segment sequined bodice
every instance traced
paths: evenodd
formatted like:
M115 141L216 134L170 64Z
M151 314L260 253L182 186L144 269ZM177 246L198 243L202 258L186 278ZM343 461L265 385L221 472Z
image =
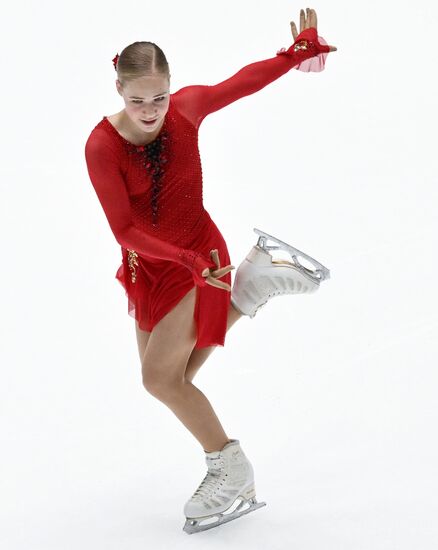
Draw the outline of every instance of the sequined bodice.
M124 138L105 116L96 127L97 131L102 130L106 132L117 152L123 177L130 202L133 222L139 229L171 242L177 242L183 247L190 239L191 229L196 226L204 212L202 186L202 170L198 142L198 131L175 107L172 97L163 124L155 140L146 145L135 145Z

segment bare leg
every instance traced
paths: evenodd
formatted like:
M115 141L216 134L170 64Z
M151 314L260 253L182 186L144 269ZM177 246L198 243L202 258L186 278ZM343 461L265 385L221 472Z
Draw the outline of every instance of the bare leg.
M217 346L204 347L206 348L193 349L188 362L185 373L185 378L190 381L192 381L196 373ZM136 335L140 360L142 363L144 356L151 332L140 329L137 321L135 321ZM227 323L227 332L235 322L243 316L243 315L236 310L230 302Z
M197 372L217 346L212 346L204 348L193 349L186 367L185 376L186 380L191 382ZM243 315L234 308L230 302L228 314L227 323L227 331L233 326L235 322L243 316Z
M196 294L196 286L155 326L149 337L142 363L143 384L148 391L158 399L168 406L200 443L205 451L220 450L230 440L226 434L210 403L204 394L185 377L185 373L188 361L193 351L196 340L196 328L193 316ZM232 323L238 319L233 313Z

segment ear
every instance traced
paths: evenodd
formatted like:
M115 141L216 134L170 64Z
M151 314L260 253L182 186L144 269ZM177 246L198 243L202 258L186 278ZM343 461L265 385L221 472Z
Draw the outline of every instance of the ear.
M117 78L116 80L116 87L119 94L120 95L122 95L122 88L119 80Z

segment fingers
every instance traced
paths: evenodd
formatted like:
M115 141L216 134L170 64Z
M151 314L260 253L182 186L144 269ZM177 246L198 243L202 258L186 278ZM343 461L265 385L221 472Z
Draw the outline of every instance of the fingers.
M310 8L306 8L306 12L302 8L300 11L300 33L305 29L312 27L317 28L317 18L316 11ZM296 37L294 34L294 40Z
M235 267L231 265L220 268L220 262L219 258L218 251L217 249L214 249L210 251L210 255L215 263L216 263L217 269L210 268L210 275L214 276L216 278L220 278L233 269L235 269Z
M305 14L303 9L301 9L300 12L300 34L305 28Z
M221 277L232 270L227 267L225 267L215 270L212 268L205 268L203 272L202 271L202 276L206 277L210 277L219 278ZM231 268L234 269L234 266Z
M231 289L230 285L223 281L221 281L209 275L206 279L206 282L212 286L214 286L218 288L221 288L226 290L231 291Z
M232 265L225 266L221 268L220 263L219 257L217 248L210 251L210 255L217 267L217 269L207 268L203 271L202 275L206 278L206 282L212 286L226 290L231 292L231 286L223 281L217 280L222 277L236 267Z
M309 8L306 8L305 27L306 29L312 27L313 25L313 10Z
M231 286L226 283L215 279L210 277L209 276L206 280L207 284L209 284L212 286L226 290L230 292L231 292Z
M308 8L307 7L308 24L308 28L313 27L317 28L317 21L316 12L314 9Z
M233 269L234 269L234 266L230 265L214 271L208 275L206 279L207 283L218 288L221 288L226 290L231 291L231 286L226 283L217 279L221 277Z
M211 273L214 277L219 278L223 277L226 273L230 272L235 267L230 265L216 270L213 270Z
M220 268L220 262L217 249L213 249L210 251L210 255L213 260L218 268ZM202 276L206 277L210 275L213 269L214 268L205 268L202 273Z
M291 27L291 29L294 41L295 41L298 35L297 29L295 24L292 20L290 23Z
M303 8L300 11L300 33L305 29L312 27L317 28L317 17L316 10L310 8L306 8L306 13ZM295 23L292 20L290 23L293 37L295 42L298 35L297 30ZM337 51L337 48L334 46L329 46L329 51L334 52L332 51Z
M216 263L217 267L220 267L220 262L218 254L218 250L216 249L214 249L210 251L210 254L214 262Z

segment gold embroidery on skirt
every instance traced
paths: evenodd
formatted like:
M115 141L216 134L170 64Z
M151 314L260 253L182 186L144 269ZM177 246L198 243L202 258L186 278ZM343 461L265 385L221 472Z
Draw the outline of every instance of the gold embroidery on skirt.
M134 250L127 249L128 251L128 264L131 271L131 280L134 284L136 281L136 270L135 266L139 266L138 265L137 259L138 255Z

